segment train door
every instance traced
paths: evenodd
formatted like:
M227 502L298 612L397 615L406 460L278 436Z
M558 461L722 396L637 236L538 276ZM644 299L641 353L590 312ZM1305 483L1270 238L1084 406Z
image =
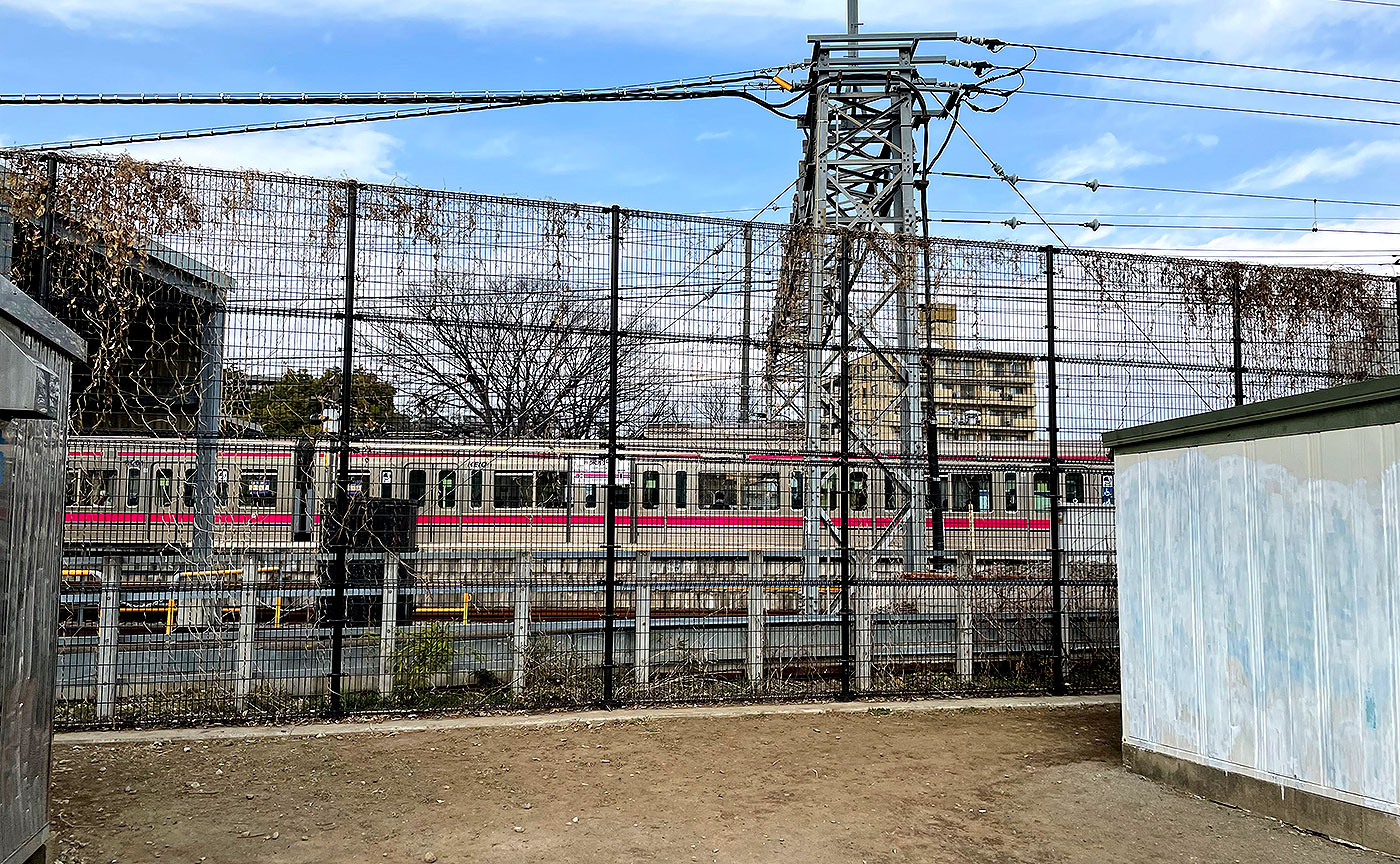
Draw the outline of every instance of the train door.
M315 504L314 462L315 452L313 443L304 441L297 444L294 451L294 461L292 483L292 542L311 542L313 535Z

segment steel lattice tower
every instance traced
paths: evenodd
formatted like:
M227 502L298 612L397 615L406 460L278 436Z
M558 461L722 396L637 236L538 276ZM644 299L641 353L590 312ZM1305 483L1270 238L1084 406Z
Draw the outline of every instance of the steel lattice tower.
M902 489L902 506L869 551L879 554L901 535L905 571L927 567L927 475L923 387L918 335L919 166L915 134L921 126L946 115L941 97L953 93L953 85L929 83L919 76L919 64L944 62L943 56L919 55L920 43L956 39L954 32L857 34L853 15L850 33L809 36L813 48L806 115L801 122L806 139L792 218L796 229L787 249L770 329L767 377L771 399L770 414L802 415L805 423L804 545L813 585L822 532L835 530L819 502L824 470L818 456L824 445L824 417L845 422L829 383L839 372L841 321L862 352L869 352L895 381L901 430L898 443L871 440L865 430L850 426L856 452ZM852 238L866 255L883 257L882 268L895 274L892 282L866 293L848 309L842 308L837 275L838 235ZM891 304L897 329L893 346L882 342L873 325L877 317L888 319Z

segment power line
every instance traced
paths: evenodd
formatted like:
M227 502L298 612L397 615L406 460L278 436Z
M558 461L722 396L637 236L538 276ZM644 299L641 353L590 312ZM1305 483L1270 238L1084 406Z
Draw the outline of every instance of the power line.
M1385 0L1336 0L1336 2L1343 2L1361 5L1379 6L1383 7L1400 8L1400 3L1394 2L1385 2Z
M1171 194L1182 194L1322 204L1392 208L1400 207L1400 203L1308 197L1212 190L1199 190L1165 187L1102 183L1096 180L1082 181L1070 181L1020 177L1014 175L998 176L956 172L934 172L941 176L960 179L994 180L1012 183L1027 183L1064 186L1079 186L1095 191L1099 189L1113 189Z
M1400 100L1396 100L1274 88L1245 86L1210 82L1189 81L1138 76L1038 68L1027 68L1026 72L1044 74L1129 82L1194 87L1252 93L1318 98L1392 106L1400 106Z
M1129 228L1169 230L1249 231L1381 235L1400 236L1400 231L1291 226L1209 225L1101 222L1097 220L1090 222L1076 222L1068 221L1050 222L1037 212L1038 222L1022 221L1014 218L1006 220L942 219L929 220L935 222L957 224L1002 225L1015 229L1024 225L1043 225L1048 228L1059 227L1078 227L1096 230L1103 228Z
M992 91L999 95L1021 94L1044 97L1075 99L1122 104L1207 110L1294 119L1316 120L1396 127L1400 127L1400 121L1315 114L1308 113L1177 102L1162 100L1152 100L1039 91L1026 89L1020 89L1013 91Z
M421 105L440 104L477 104L519 100L584 98L599 96L633 94L643 91L661 92L714 87L720 85L743 84L754 90L786 90L772 80L773 76L789 70L807 66L806 62L698 78L682 78L608 88L507 91L496 90L448 91L266 92L50 93L46 94L0 93L0 106L11 105L331 105L376 104Z
M1170 364L1170 358L1140 324L1128 313L1127 309L1109 294L1109 298L1119 309L1127 320L1162 358ZM1055 229L1039 212L1015 183L1009 184L1015 193L1048 229L1051 233L1072 256L1076 253L1069 246ZM952 121L963 133L994 170L1000 172L1000 167L962 124L956 118ZM1177 374L1193 393L1206 404L1211 404L1178 368Z
M746 99L786 119L799 119L780 110L805 94L783 103L771 103L746 90L713 90L653 91L594 93L581 97L577 94L569 94L562 98L552 96L523 98L463 105L443 105L378 112L216 127L211 127L23 145L4 149L24 151L56 151L227 136L261 132L295 130L464 113L547 104L590 102L667 101L730 97Z
M1000 46L1022 47L1031 49L1155 61L1200 65L1216 67L1297 74L1394 84L1400 84L1400 79L1387 77L1319 70L1315 70L1178 57L1071 47L1041 45L1029 43L1004 42L992 39L967 38L962 41L980 44L995 50Z

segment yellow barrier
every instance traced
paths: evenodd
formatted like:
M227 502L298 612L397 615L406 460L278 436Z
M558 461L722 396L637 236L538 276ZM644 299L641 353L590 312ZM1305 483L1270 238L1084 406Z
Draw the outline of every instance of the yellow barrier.
M166 635L170 635L173 631L175 622L177 604L175 598L170 598L167 602L166 631Z
M420 607L417 611L426 614L441 614L454 613L458 611L458 607ZM470 593L463 593L463 599L460 607L461 617L461 623L465 624L469 623L469 607Z

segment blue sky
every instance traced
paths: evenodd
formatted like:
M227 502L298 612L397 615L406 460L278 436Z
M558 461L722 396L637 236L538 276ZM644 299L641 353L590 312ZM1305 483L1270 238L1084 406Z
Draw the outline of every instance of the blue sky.
M498 89L606 86L779 65L807 57L806 34L843 28L844 2L783 0L604 0L588 3L553 0L209 0L0 0L0 91L13 92L249 90ZM678 103L552 106L318 131L132 147L133 155L231 167L245 167L662 210L746 215L779 193L794 178L801 140L793 124L734 99ZM1400 202L1400 127L1280 119L1022 96L996 115L964 115L969 129L1006 170L1023 176ZM1394 76L1400 9L1331 0L1063 0L1055 2L864 0L866 30L947 30L1017 41ZM1061 232L1074 244L1237 250L1269 259L1388 265L1400 252L1400 235L1115 228ZM1058 221L1312 225L1312 205L1025 186L1037 206ZM0 142L14 144L306 116L314 111L290 108L0 107ZM1400 101L1400 86L1043 52L1036 67L1291 88ZM1400 120L1400 107L1033 75L1030 88ZM1029 211L1004 184L948 179L931 186L935 217L1029 219ZM1400 209L1320 205L1316 217L1324 228L1400 232ZM1043 228L941 225L935 234L1052 242ZM944 170L983 173L987 163L964 140L956 138L940 164ZM965 46L958 56L984 57Z

